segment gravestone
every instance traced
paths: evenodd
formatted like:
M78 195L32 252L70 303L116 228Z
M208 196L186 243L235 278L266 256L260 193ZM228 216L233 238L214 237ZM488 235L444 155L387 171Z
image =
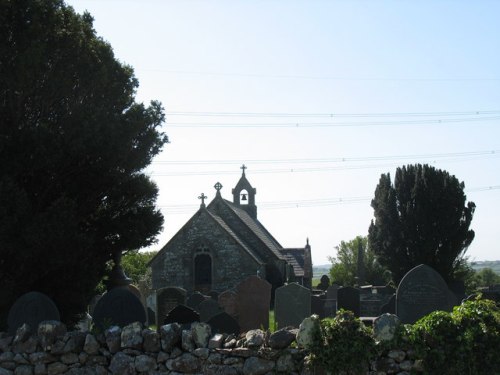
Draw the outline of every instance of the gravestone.
M237 301L238 324L243 332L264 327L264 329L268 329L269 325L269 312L271 297L271 284L257 276L250 276L236 286Z
M356 317L360 317L360 293L359 289L351 287L340 287L337 292L337 308L340 309L349 310L353 312Z
M237 320L225 312L222 312L210 318L206 323L210 325L212 329L212 334L219 333L239 335L240 331L240 328Z
M178 305L185 304L186 298L186 290L181 288L173 287L167 287L156 290L156 305L157 309L156 312L157 326L160 326L169 311L170 311Z
M196 311L185 305L181 304L176 306L166 314L163 324L177 323L181 325L183 329L189 329L193 322L200 322L200 315Z
M123 287L116 287L106 292L98 302L95 307L92 317L93 322L99 329L103 330L112 325L123 327L134 322L139 322L143 324L146 322L146 315L144 307L141 302L134 293L125 286Z
M320 280L320 282L317 286L317 290L318 289L325 291L327 290L330 285L330 280L328 276L327 275L323 275Z
M60 314L54 302L46 295L42 293L33 291L34 292L28 292L17 299L10 309L7 317L8 331L9 335L14 335L19 327L26 323L30 326L32 330L37 331L39 323L45 320L60 320Z
M219 305L218 302L210 298L200 303L198 307L198 311L200 315L201 322L206 322L212 317L222 312L222 310Z
M201 302L205 301L207 297L202 294L199 292L195 292L189 296L186 300L186 305L192 308L193 309L198 311L198 307Z
M291 283L278 288L275 290L275 320L279 328L283 328L288 326L292 326L298 328L301 322L307 317L311 315L311 291L308 289L296 283Z
M451 311L449 299L449 289L443 278L433 269L426 265L422 264L412 269L404 276L399 285L396 292L396 313L402 323L413 323L422 317L436 310Z
M323 296L311 295L311 314L315 314L319 316L323 320L326 316L325 306L326 296Z
M234 318L238 317L237 316L237 295L234 291L230 290L228 290L221 293L218 298L218 302L220 307L228 314Z
M340 286L336 284L333 284L327 288L326 293L326 298L324 307L326 316L335 316L337 309L337 296L338 290Z

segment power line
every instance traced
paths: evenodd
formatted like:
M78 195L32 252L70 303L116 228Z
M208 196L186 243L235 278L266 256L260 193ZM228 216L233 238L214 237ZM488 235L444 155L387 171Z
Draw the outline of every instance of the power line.
M331 163L365 162L370 161L402 160L411 159L432 159L455 158L461 158L483 156L496 156L500 153L500 149L498 150L468 151L464 152L446 153L420 154L395 155L377 156L353 157L318 158L298 159L251 159L239 160L235 159L231 160L224 159L200 160L171 160L173 161L159 160L153 161L152 165L168 164L169 165L204 165L208 164L212 165L235 164L251 163L252 164L281 164L285 163L296 164Z
M317 80L351 81L382 82L463 82L486 81L500 81L500 78L492 77L480 77L458 78L445 78L415 77L403 77L369 78L332 76L296 75L270 74L244 73L229 73L198 71L190 71L147 68L137 68L136 71L150 72L171 74L188 75L215 76L240 77L245 78L260 78L283 79Z
M303 200L283 201L278 201L262 202L258 204L259 209L271 210L274 209L302 208L317 207L324 207L336 205L351 204L355 204L370 201L374 198L371 196L361 196L357 197L341 197L327 198ZM160 205L159 208L166 209L169 215L182 214L190 213L197 209L200 205L192 204L177 204L173 205ZM491 185L493 186L478 187L464 190L466 193L498 190L500 189L500 185Z
M288 117L313 117L336 118L380 117L420 117L443 116L473 116L496 115L500 114L500 110L488 110L478 111L452 111L430 112L389 112L367 113L338 113L334 111L330 112L316 113L300 113L278 112L232 112L176 111L167 111L167 116L179 116L202 117Z

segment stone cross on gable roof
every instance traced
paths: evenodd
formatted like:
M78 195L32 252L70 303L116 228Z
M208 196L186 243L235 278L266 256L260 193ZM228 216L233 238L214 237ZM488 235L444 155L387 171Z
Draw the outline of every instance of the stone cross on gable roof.
M205 205L204 201L207 197L208 198L204 193L200 193L202 194L198 197L199 200L200 198L202 202L201 205L203 208Z
M219 194L221 189L222 189L223 185L219 182L217 182L214 186L214 187L217 191L218 195Z

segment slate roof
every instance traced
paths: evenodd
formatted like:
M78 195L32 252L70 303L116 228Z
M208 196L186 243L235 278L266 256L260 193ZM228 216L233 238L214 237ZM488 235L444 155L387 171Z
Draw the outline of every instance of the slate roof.
M293 268L295 276L300 277L304 277L304 248L284 248L280 251L287 261Z
M221 202L231 209L241 221L266 247L270 251L279 259L285 259L281 253L282 247L278 242L257 219L252 218L247 212L231 202L222 198L219 198L219 202ZM216 197L211 203L208 207L209 212L213 212L212 207L212 203L218 198ZM237 235L243 243L245 240L241 238L241 235ZM224 220L222 217L219 219Z

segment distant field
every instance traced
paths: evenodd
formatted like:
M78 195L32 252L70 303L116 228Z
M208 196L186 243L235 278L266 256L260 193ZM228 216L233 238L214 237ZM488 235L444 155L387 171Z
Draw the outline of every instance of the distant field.
M491 268L495 272L500 275L500 260L495 261L476 261L471 263L474 270L478 271L484 268ZM313 266L313 281L312 279L313 286L317 285L322 275L329 275L329 271L331 266L330 264L325 264L323 265Z

